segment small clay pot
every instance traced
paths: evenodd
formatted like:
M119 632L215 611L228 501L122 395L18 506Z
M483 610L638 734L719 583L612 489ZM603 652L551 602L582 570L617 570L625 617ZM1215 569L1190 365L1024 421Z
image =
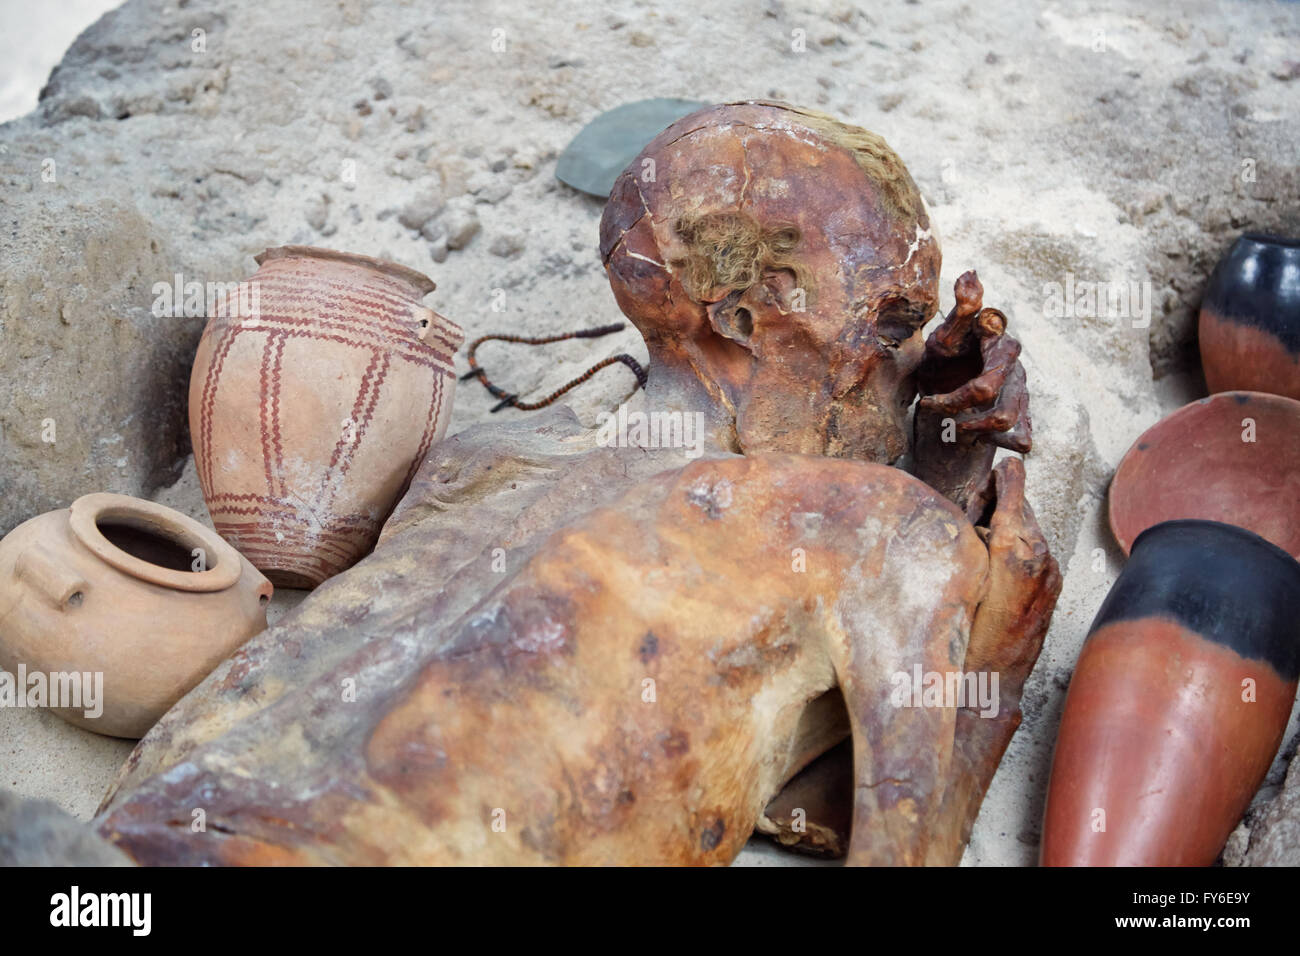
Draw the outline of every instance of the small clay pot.
M46 513L17 526L0 544L0 666L11 675L63 673L102 674L102 714L87 717L85 707L53 708L62 718L103 735L139 738L180 698L245 641L266 628L266 607L274 590L268 580L213 531L173 509L123 495L101 493L80 497L67 509Z
M1162 523L1143 532L1092 625L1072 679L1057 740L1047 802L1041 856L1043 865L1211 865L1269 769L1284 734L1300 675L1300 562L1245 529L1215 522L1184 520Z
M1183 518L1197 518L1234 524L1252 531L1300 558L1300 401L1257 392L1228 392L1185 405L1146 431L1124 456L1111 483L1109 494L1109 523L1114 536L1126 554L1141 531L1161 522Z
M419 272L369 257L307 247L271 248L255 258L260 267L243 294L233 294L208 322L198 348L190 384L189 415L199 481L216 529L279 586L309 588L350 566L372 549L381 527L450 418L455 380L452 357L464 339L460 328L420 303L435 284Z
M1216 266L1203 297L1199 321L1200 351L1207 384L1212 393L1233 390L1263 391L1300 399L1300 240L1260 234L1243 234Z

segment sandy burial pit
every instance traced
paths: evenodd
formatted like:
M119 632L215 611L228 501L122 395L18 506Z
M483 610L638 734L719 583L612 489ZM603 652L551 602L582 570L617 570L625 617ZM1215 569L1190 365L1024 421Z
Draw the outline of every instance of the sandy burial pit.
M1300 6L1278 3L1155 9L1148 2L888 2L864 13L848 3L748 2L586 5L553 3L293 4L271 0L131 0L90 26L65 54L31 113L0 128L0 533L93 490L145 495L208 522L186 436L186 385L202 319L151 315L155 284L174 278L234 282L254 272L253 256L268 247L302 243L369 254L427 272L439 287L426 302L476 336L499 331L540 337L620 318L595 248L602 204L555 181L555 158L586 121L622 103L655 95L700 100L778 99L818 109L882 134L908 165L943 239L942 310L949 309L954 278L972 268L1022 344L1035 424L1027 493L1065 576L1064 593L1023 701L1024 719L989 790L963 862L973 865L1031 864L1036 858L1051 751L1068 681L1089 623L1124 559L1106 528L1106 482L1131 442L1162 415L1205 393L1196 356L1195 311L1213 263L1242 230L1300 234L1295 146L1300 107ZM132 745L82 731L41 710L1 709L0 788L51 799L79 819L89 819ZM632 327L617 335L535 349L487 346L479 357L522 396L542 396L611 354L646 352ZM1294 719L1269 777L1223 855L1228 864L1286 859L1279 834L1296 826L1300 771L1282 791L1297 737ZM616 366L567 397L583 424L629 398L634 378ZM489 396L471 382L458 391L448 435L489 419ZM805 862L755 838L736 862L754 866ZM272 623L304 599L304 592L279 591L269 611ZM743 55L717 55L718 36L743 48ZM57 442L40 440L44 419L57 422Z

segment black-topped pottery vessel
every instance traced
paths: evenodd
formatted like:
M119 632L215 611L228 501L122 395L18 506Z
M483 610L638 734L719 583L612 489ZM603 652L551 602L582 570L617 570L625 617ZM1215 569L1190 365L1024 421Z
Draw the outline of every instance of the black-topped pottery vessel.
M1247 530L1212 521L1178 520L1155 525L1137 537L1129 561L1100 608L1073 675L1058 736L1047 800L1041 858L1043 865L1211 865L1266 774L1284 734L1300 675L1300 564L1287 553Z
M1250 233L1242 235L1215 267L1202 300L1199 323L1200 351L1207 384L1211 392L1238 390L1264 391L1300 400L1300 239Z

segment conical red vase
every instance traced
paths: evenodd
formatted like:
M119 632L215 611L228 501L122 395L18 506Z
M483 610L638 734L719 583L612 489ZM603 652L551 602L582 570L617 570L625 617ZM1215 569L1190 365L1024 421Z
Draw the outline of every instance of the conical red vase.
M1130 560L1097 614L1073 675L1056 744L1045 815L1040 862L1050 866L1205 866L1213 864L1263 779L1279 747L1295 697L1300 666L1300 562L1245 529L1210 521L1180 520L1158 524L1137 537Z

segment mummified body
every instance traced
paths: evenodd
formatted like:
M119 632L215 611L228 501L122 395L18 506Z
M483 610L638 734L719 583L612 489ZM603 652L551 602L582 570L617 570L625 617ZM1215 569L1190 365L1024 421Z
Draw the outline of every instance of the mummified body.
M882 140L820 116L766 104L709 109L677 123L647 147L654 180L635 162L615 189L602 224L601 248L619 304L645 335L652 359L646 410L703 414L710 435L704 459L687 463L679 451L599 447L566 410L466 431L434 449L367 560L324 585L282 625L259 636L169 713L133 754L97 826L141 863L593 863L728 862L772 799L803 766L851 733L854 753L851 862L954 863L1017 719L1020 686L1036 658L1060 579L1023 496L1023 468L1012 458L991 471L992 446L1028 447L1024 378L1000 313L983 308L973 273L959 281L957 306L926 347L918 330L937 308L938 246L911 178ZM895 708L895 673L996 670L1002 695L995 718L970 707ZM919 383L926 392L916 418L916 468L935 488L887 464L907 451L906 413ZM948 418L955 442L931 435Z

